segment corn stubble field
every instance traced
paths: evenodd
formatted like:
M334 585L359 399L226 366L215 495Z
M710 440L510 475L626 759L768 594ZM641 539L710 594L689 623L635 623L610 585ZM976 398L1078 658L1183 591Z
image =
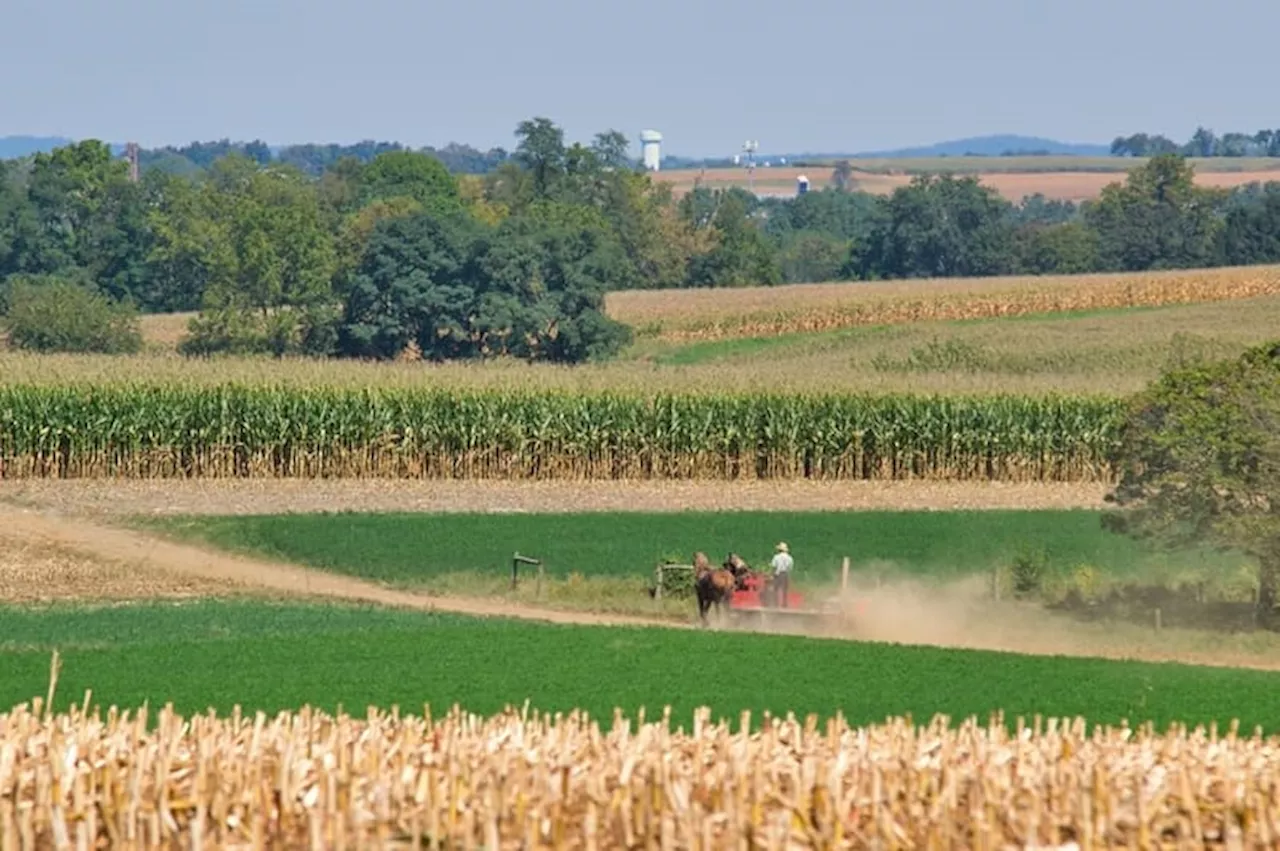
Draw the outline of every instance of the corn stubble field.
M611 294L608 306L611 316L640 329L642 334L670 341L694 341L828 331L861 326L1015 317L1039 314L1242 300L1280 294L1280 266L1145 273L918 282L807 284L729 292L704 289L679 291L631 291Z
M363 719L306 709L296 713L182 717L167 706L150 718L146 710L49 714L38 699L0 717L0 834L5 848L125 846L135 848L201 847L664 848L817 848L1054 847L1072 841L1080 847L1272 847L1280 827L1278 740L1210 729L1093 728L1080 719L1019 724L1011 734L1000 718L954 724L943 716L922 727L902 718L859 729L834 719L766 718L753 732L748 712L735 728L700 709L687 730L666 713L658 723L616 715L607 727L579 712L549 717L513 709L487 719L454 708L441 719L370 710Z

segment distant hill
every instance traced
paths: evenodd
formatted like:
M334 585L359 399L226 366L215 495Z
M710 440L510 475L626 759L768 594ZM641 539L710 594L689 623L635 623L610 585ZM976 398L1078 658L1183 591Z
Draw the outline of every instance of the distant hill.
M23 157L39 152L48 152L58 147L70 144L73 140L61 137L8 136L0 138L0 159L11 159Z
M1070 143L1044 138L1005 134L969 138L940 142L933 145L887 151L867 152L852 155L858 158L911 158L976 155L981 156L1024 155L1042 155L1109 156L1111 146L1104 144Z

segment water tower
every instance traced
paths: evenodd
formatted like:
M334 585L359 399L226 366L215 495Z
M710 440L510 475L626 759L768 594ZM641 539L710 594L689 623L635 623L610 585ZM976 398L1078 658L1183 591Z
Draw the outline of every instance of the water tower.
M663 137L658 131L650 130L643 130L640 135L642 150L642 161L645 168L654 171L659 170L661 157L660 146Z

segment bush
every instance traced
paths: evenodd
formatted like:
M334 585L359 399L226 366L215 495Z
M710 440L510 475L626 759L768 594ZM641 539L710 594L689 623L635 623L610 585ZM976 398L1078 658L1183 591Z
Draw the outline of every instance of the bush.
M12 346L21 349L43 352L102 353L111 354L132 353L141 350L142 339L136 311L131 304L115 302L88 286L62 279L19 279L10 280L6 288L3 324Z
M179 353L189 356L207 356L215 354L291 356L295 355L326 356L331 354L336 344L336 309L325 306L313 306L303 309L283 308L267 314L230 307L204 311L188 323L188 334L178 345Z
M1049 573L1049 560L1047 554L1039 550L1025 550L1016 555L1011 566L1011 572L1015 597L1022 598L1033 596L1042 590Z

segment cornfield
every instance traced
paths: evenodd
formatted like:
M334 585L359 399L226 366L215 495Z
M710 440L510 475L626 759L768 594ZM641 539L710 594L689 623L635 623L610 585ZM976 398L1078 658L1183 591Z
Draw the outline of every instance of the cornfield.
M551 716L511 708L491 718L467 714L456 707L440 719L369 709L363 719L306 709L296 713L179 716L169 705L156 713L76 708L55 716L38 699L0 715L0 845L6 849L119 847L140 848L725 848L1048 848L1074 842L1079 847L1274 847L1280 836L1280 739L1177 727L1160 736L1150 726L1092 729L1081 719L1006 728L1002 717L953 724L941 715L923 727L901 718L861 729L833 720L765 717L753 730L748 712L735 728L699 709L689 730L673 728L669 710L657 723L615 715L607 728L579 711Z
M917 322L986 319L1079 311L1188 304L1247 299L1280 294L1280 267L1235 267L1222 269L1013 279L914 281L868 284L824 284L738 290L730 292L700 290L623 292L610 295L609 314L665 341L683 342L830 331L859 326L908 324Z
M652 397L548 392L308 389L279 387L83 386L13 386L0 386L0 477L127 477L376 477L504 479L924 479L1088 482L1109 480L1123 403L1114 399L1047 397L953 397L783 395L664 395Z

